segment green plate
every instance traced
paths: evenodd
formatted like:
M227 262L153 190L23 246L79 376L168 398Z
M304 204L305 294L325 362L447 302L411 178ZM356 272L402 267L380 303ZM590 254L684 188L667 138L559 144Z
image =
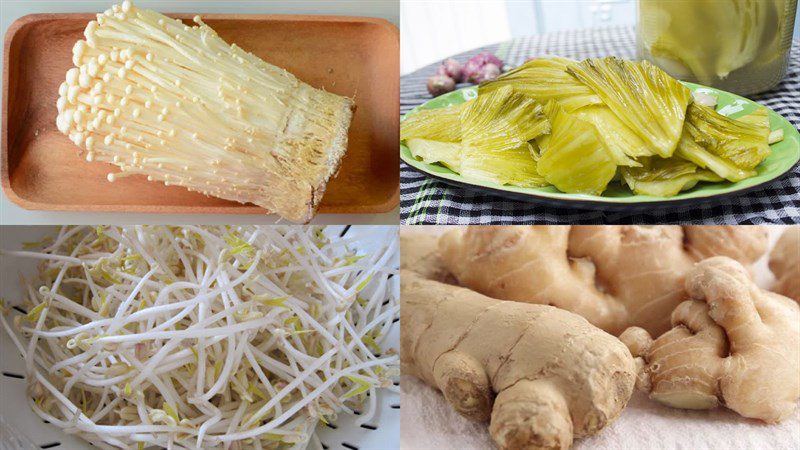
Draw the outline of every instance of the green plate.
M756 176L737 182L702 183L673 197L657 197L635 194L619 183L612 183L602 196L562 193L552 186L537 188L526 188L465 179L458 174L439 164L429 164L416 159L404 144L400 143L401 159L411 167L444 182L465 188L521 200L560 206L590 207L599 205L611 209L649 208L656 206L674 206L722 199L729 196L742 194L759 188L785 174L800 160L800 134L785 118L769 109L771 130L783 129L784 140L771 146L772 152L757 168ZM691 83L683 82L691 91L700 90L718 96L717 111L734 118L751 113L760 105L748 99L723 91ZM421 109L433 109L462 103L477 96L477 87L468 87L437 97L411 110L406 117Z

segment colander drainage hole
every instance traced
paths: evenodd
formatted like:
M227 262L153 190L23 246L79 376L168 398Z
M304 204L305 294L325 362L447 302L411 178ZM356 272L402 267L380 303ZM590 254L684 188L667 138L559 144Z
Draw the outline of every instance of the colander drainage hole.
M367 424L363 424L359 426L364 429L373 430L377 430L377 427L372 425Z
M359 447L356 446L345 442L342 442L341 445L346 448L352 450L359 450Z
M5 372L2 372L2 375L6 377L18 379L23 379L25 378L24 375L13 373L7 372L3 371Z
M393 409L400 409L400 405L398 404L393 405L389 406Z
M61 443L59 442L52 442L54 443L45 444L40 446L41 449L48 449L57 447L61 446Z
M27 311L24 309L18 306L14 306L11 308L18 312L22 314L23 314L27 315Z
M335 424L329 423L326 424L327 427L332 429L336 429L338 428Z
M351 225L347 225L340 234L340 237L344 237L347 232L348 232L351 227Z

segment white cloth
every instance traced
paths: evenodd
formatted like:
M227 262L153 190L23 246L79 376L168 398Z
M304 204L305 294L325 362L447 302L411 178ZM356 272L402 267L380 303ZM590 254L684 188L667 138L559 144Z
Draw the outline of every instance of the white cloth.
M792 417L777 425L766 425L758 421L746 419L724 408L708 411L685 411L666 407L649 400L646 395L636 392L618 419L595 436L575 441L573 448L577 450L590 449L625 449L746 450L797 450L800 446L800 409ZM485 424L475 424L457 415L437 391L411 376L403 376L401 382L401 439L400 446L401 450L432 449L451 449L466 450L495 448Z

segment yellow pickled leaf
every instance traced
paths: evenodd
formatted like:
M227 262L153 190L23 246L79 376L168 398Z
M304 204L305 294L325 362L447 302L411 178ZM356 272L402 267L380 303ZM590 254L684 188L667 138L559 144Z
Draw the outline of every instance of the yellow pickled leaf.
M461 114L467 103L434 109L423 109L410 114L400 124L401 132L400 137L403 142L415 138L427 139L444 142L457 142L461 141Z
M739 181L754 176L757 172L754 170L747 170L739 168L731 161L710 152L695 142L695 140L685 131L674 156L680 157L693 163L702 168L710 170L722 178L734 182Z
M575 110L577 117L594 125L601 138L617 164L624 166L640 166L634 158L645 156L652 156L653 152L645 141L618 119L609 108L603 105L593 105Z
M769 137L770 131L766 109L762 107L749 117L738 120L727 117L718 113L712 108L692 103L688 109L686 125L686 130L696 143L715 155L728 160L741 169L753 169L765 159L771 152L769 145Z
M462 130L462 142L468 146L476 149L496 152L504 150L516 149L540 135L550 132L550 126L544 114L542 105L526 95L514 92L510 85L477 97L468 103L461 116Z
M537 162L532 155L531 144L526 143L517 148L509 149L498 152L487 151L472 147L465 147L461 167L461 175L466 178L505 185L510 185L524 187L534 187L547 186L547 182L538 171Z
M665 158L671 156L676 148L682 132L687 107L691 99L690 91L679 82L657 67L646 61L640 62L632 62L613 57L588 59L578 63L569 65L567 71L595 92L617 117L644 141L648 144L652 152Z
M571 111L589 105L596 105L602 103L601 99L589 88L567 72L567 66L576 62L570 59L558 57L543 57L530 60L522 65L503 74L495 80L489 81L480 85L479 90L480 95L498 90L503 87L510 86L517 92L525 94L542 104L552 101L558 101L566 110Z
M563 192L600 195L615 175L617 166L594 126L590 123L580 119L576 115L567 112L555 102L551 102L546 105L547 114L552 126L552 132L547 139L537 141L541 149L541 157L538 162L538 171L547 181Z
M428 164L439 163L458 173L461 171L461 151L462 147L460 143L444 142L417 138L413 138L405 142L412 155Z
M721 181L722 179L711 171L701 169L696 165L688 161L675 157L666 159L654 157L645 161L642 167L631 168L627 167L621 169L623 179L634 192L641 195L648 195L658 197L673 197L683 190L690 189L700 181Z

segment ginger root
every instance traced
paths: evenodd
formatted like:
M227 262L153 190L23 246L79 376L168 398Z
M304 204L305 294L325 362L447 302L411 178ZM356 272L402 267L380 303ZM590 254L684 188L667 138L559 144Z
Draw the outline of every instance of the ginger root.
M495 300L466 289L429 280L409 271L401 271L401 370L404 375L412 375L439 389L455 410L468 419L476 421L490 421L489 432L499 447L507 450L544 448L567 449L575 438L596 433L615 419L627 403L633 391L636 369L629 351L618 339L595 327L578 315L549 306Z
M459 284L498 299L551 305L577 313L604 330L616 335L629 326L639 326L654 334L659 334L669 329L669 313L684 299L683 288L685 276L697 260L714 255L729 256L749 265L766 252L767 236L764 227L730 226L631 226L484 226L450 231L440 239L439 246L444 266L454 275Z
M736 261L725 257L713 257L698 263L686 277L686 292L690 299L680 304L672 313L672 329L654 340L642 328L629 328L619 337L632 351L639 368L637 388L649 393L651 398L668 406L686 409L710 409L722 404L741 415L771 423L780 422L793 412L800 397L800 306L787 298L761 289L752 282L746 269Z
M438 243L439 237L431 233L411 231L405 227L400 234L401 260L401 270L410 270L415 272L428 279L451 284L455 284L455 279L447 270L443 265L438 250Z
M771 270L775 275L777 280L772 289L776 292L800 302L800 226L794 226L786 229L778 241L770 256L769 265Z

